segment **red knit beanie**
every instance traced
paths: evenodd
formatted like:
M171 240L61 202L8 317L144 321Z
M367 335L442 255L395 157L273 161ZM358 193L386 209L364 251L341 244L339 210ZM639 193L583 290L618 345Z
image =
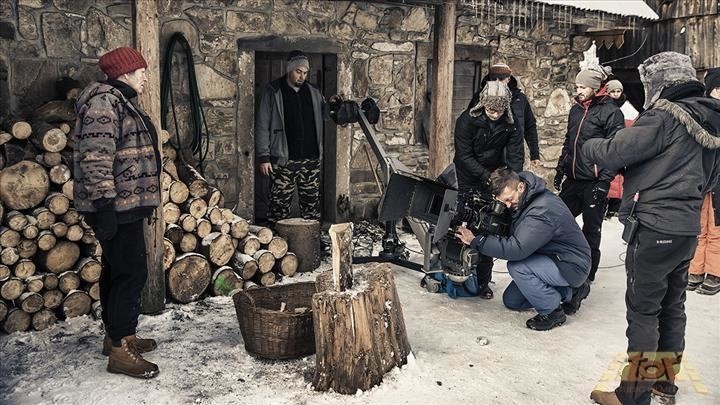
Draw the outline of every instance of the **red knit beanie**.
M127 47L120 47L106 53L99 59L99 68L107 75L108 79L113 79L118 77L125 73L129 73L141 68L147 68L147 63L141 54L135 49Z

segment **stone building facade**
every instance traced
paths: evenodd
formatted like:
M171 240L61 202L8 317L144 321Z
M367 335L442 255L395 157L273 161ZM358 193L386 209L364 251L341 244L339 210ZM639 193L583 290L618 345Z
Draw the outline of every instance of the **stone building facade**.
M394 1L377 2L265 0L159 0L161 53L173 32L182 32L192 48L195 70L209 131L208 149L203 172L224 191L228 205L236 205L239 213L249 216L253 213L253 123L257 89L255 81L258 52L287 52L295 48L330 56L333 88L351 99L375 98L384 113L375 128L387 151L420 175L426 171L429 151L417 140L423 117L429 114L425 97L428 90L429 61L432 57L433 8L419 3ZM584 33L587 28L638 27L643 23L632 18L520 0L459 2L456 29L457 56L476 62L483 74L491 63L507 62L530 100L538 120L544 176L552 173L564 136L566 115L570 108L579 59L592 41ZM22 116L52 97L52 83L61 76L69 76L86 83L103 77L96 65L97 57L118 46L133 46L132 2L116 0L13 0L0 3L0 114ZM377 164L374 156L366 151L363 133L356 125L337 129L326 156L324 198L326 219L333 220L373 216L380 194L372 169ZM180 67L173 80L177 97L181 128L187 128L187 82ZM336 203L348 195L351 206Z

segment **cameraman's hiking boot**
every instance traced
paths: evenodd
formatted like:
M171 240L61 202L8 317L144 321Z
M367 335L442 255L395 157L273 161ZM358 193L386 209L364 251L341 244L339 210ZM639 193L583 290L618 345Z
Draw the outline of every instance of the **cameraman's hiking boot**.
M153 378L159 374L159 370L156 364L146 361L128 342L127 338L122 338L120 347L112 346L109 356L107 371L113 373L121 373L132 377L149 379Z
M549 330L555 327L563 325L566 321L566 316L561 306L557 307L551 314L543 315L539 314L532 318L526 321L526 326L531 329L541 331Z
M675 384L669 381L656 381L652 387L651 396L661 404L666 405L671 405L675 404L675 395L677 394L678 388Z
M701 294L708 295L713 295L720 292L720 277L708 274L707 274L703 283L697 288L697 292Z
M592 390L590 397L596 404L605 405L623 405L617 396L617 395L614 391L610 391Z
M703 274L697 275L699 274L689 274L688 280L687 291L693 291L697 289L703 283L705 279L705 275Z
M576 313L579 309L582 301L589 295L590 290L590 286L589 281L585 281L581 286L577 288L573 288L572 297L570 301L566 303L562 303L562 309L566 315L572 315Z
M137 335L131 335L124 338L133 349L140 354L149 352L155 350L157 347L157 342L153 339L145 339L137 337ZM107 356L111 354L110 353L112 348L112 341L110 337L106 335L103 341L103 347L102 354Z

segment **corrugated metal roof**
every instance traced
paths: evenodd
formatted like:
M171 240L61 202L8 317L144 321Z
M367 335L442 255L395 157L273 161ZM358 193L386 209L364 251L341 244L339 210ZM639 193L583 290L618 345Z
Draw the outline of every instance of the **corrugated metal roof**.
M556 5L565 5L588 10L600 11L627 16L635 16L656 21L659 17L655 11L642 0L534 0L538 2Z

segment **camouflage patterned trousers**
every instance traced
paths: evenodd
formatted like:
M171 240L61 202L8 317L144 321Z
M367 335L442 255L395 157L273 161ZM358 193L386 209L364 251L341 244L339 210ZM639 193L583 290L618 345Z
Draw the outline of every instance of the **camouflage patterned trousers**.
M268 218L272 223L289 217L295 189L297 185L299 200L302 218L320 220L320 159L304 159L302 160L290 160L285 166L275 166L271 175L271 184L269 196L269 207Z

